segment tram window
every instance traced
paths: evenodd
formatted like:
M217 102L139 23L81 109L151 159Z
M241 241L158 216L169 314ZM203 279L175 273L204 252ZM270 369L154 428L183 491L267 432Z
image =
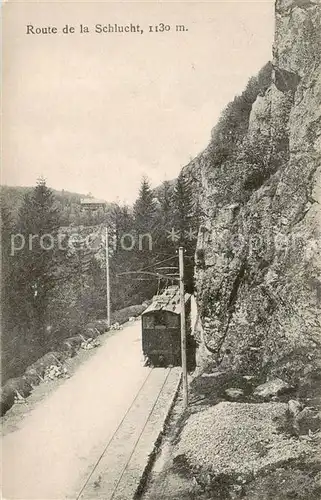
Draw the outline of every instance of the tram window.
M167 324L166 323L166 315L164 312L160 312L157 314L155 314L155 328L161 329L162 328L166 328Z
M152 316L144 316L143 319L143 324L144 328L154 328L154 317Z
M175 314L168 314L168 327L173 328L174 328L178 327L179 323L179 316Z

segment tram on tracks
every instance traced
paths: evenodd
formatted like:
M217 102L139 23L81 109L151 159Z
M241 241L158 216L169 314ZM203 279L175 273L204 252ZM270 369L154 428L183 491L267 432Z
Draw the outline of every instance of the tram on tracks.
M151 366L181 366L181 308L179 286L169 286L160 294L154 296L152 302L142 314L142 348L146 363ZM188 360L193 358L193 347L195 347L194 339L191 334L191 295L186 292L185 297L186 340L187 339Z

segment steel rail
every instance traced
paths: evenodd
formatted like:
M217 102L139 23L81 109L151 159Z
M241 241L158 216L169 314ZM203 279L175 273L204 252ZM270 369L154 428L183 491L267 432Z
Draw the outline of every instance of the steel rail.
M108 442L92 470L76 498L76 500L80 499L83 492L90 480L100 462L105 454L107 450L114 438L116 434L122 425L127 416L134 405L139 395L143 389L153 370L154 369L151 369L145 378L135 397L126 411L120 422L115 430L113 434L110 438Z
M170 367L169 372L168 372L160 389L156 399L146 419L143 427L135 443L131 453L124 467L115 487L112 494L110 498L110 500L114 500L113 499L120 483L135 451L142 435L145 429L151 415L154 410L157 403L164 387L172 370Z

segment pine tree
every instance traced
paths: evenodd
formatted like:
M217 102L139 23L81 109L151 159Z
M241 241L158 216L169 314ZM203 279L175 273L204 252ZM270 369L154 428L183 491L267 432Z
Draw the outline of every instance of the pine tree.
M181 172L177 179L174 191L175 225L175 229L179 238L177 245L185 247L185 278L186 290L191 293L192 293L194 286L193 282L194 268L194 256L196 245L198 218L196 215L197 209L196 210L195 196L192 185L189 179Z
M156 204L153 191L147 178L143 177L140 188L139 192L139 196L134 205L134 214L135 228L138 234L142 234L145 232L151 231L155 226Z
M158 205L153 191L147 178L145 176L142 180L138 197L134 205L134 229L136 240L134 251L131 252L132 264L133 268L137 270L142 270L151 266L157 257L156 250L158 215ZM154 278L149 279L145 276L137 276L135 278L135 285L133 291L138 296L145 295L145 298L153 294L156 282ZM144 279L144 289L142 293L142 279Z
M173 242L168 237L174 224L173 190L169 181L165 181L162 185L158 197L159 204L156 216L157 222L157 226L155 231L153 240L154 242L155 250L161 254L159 260L163 260L161 258L165 258L167 253L172 256L173 252Z
M31 193L26 193L23 204L19 212L18 221L18 227L21 229L22 233L28 232L28 234L39 234L40 237L45 234L52 234L57 231L60 224L59 214L55 198L51 190L47 188L45 179L41 178L38 181L36 186Z
M16 281L20 291L21 305L19 313L20 319L24 320L33 326L35 332L40 333L44 326L48 306L49 294L56 283L55 276L57 268L56 256L57 246L57 233L59 226L59 213L55 204L54 194L47 187L44 179L40 179L32 192L26 195L18 216L17 227L25 242L24 248L17 253Z
M130 209L126 204L122 206L115 204L111 211L109 227L114 227L113 237L116 241L110 262L110 273L111 287L113 291L111 298L111 302L112 310L119 309L131 304L131 300L136 282L131 275L122 275L123 272L129 271L137 268L135 248L131 248L133 242L135 243L136 236L134 229L134 220L133 215Z
M175 187L173 199L174 201L174 216L175 228L179 235L179 243L182 244L186 243L187 238L190 238L187 235L192 228L193 230L193 210L194 206L193 197L192 185L182 172L178 176Z
M1 302L2 306L1 315L1 320L4 334L6 331L6 327L9 326L12 315L11 314L11 307L10 307L14 293L15 287L13 280L14 262L14 258L11 254L11 237L14 227L11 213L7 206L2 201L1 208Z
M160 212L162 224L164 228L170 229L173 222L173 195L169 181L164 181L161 194L159 199L160 203Z
M120 249L122 237L123 237L127 234L132 234L134 225L133 216L131 212L129 207L126 205L121 206L116 203L112 208L110 213L109 222L109 227L113 227L118 249Z

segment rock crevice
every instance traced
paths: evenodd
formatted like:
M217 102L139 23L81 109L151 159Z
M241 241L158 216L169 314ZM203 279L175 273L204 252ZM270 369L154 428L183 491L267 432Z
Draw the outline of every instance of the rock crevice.
M249 368L249 349L260 345L255 361L251 355L252 370L272 369L286 372L289 379L299 376L306 362L305 357L311 354L317 359L315 348L320 342L319 317L320 309L320 297L307 283L316 282L315 291L321 287L320 275L321 263L320 254L319 209L321 197L320 176L321 154L321 25L320 5L314 1L277 0L273 64L258 77L259 87L254 96L247 90L246 100L252 103L249 110L243 115L237 133L235 125L230 135L220 122L213 131L211 142L206 150L185 167L186 174L202 179L198 190L202 204L203 221L199 232L195 272L197 297L204 340L208 348L221 359L226 351L231 352L229 358L234 368ZM299 353L300 360L290 368L288 359ZM228 136L231 147L227 149L223 139Z

